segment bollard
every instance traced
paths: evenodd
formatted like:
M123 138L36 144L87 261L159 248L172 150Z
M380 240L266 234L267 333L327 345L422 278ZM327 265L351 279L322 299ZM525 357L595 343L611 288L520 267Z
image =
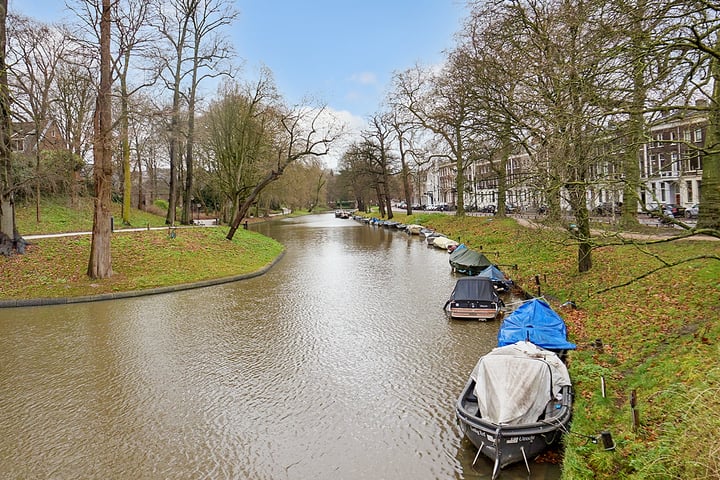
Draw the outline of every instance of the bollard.
M637 397L636 390L632 389L630 397L630 403L632 415L633 425L633 431L637 431L637 428L640 422L639 417L639 413L636 408L637 402Z

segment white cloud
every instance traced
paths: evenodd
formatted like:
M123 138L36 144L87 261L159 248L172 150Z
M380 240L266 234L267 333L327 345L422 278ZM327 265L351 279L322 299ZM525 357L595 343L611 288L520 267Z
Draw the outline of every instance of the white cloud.
M378 81L376 74L369 72L359 72L361 73L356 73L350 76L350 81L364 85L376 85Z
M335 110L327 106L321 115L318 119L318 127L322 130L330 132L336 132L341 131L342 135L331 145L329 154L323 158L327 167L335 170L342 156L349 145L360 138L360 132L367 127L367 123L365 119L346 110Z

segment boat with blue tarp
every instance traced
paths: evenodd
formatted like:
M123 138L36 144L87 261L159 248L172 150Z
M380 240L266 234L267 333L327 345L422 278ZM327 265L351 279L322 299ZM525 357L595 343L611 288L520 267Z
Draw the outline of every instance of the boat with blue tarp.
M457 401L456 416L462 431L478 450L474 463L482 453L493 462L492 479L498 478L502 469L511 464L523 461L530 475L529 461L544 451L548 446L559 443L563 433L568 432L572 414L573 396L572 383L564 361L566 352L577 347L567 340L567 329L564 320L542 299L533 299L524 303L504 319L498 334L498 346L479 359Z
M495 265L490 265L480 272L477 276L490 278L496 290L501 293L507 292L511 290L514 284L513 280L511 279Z

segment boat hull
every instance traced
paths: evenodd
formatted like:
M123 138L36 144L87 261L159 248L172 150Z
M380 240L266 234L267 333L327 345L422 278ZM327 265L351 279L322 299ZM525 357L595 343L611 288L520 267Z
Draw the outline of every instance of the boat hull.
M480 307L470 307L454 306L450 305L448 308L448 314L450 318L457 319L465 319L487 321L496 319L500 314L500 309L499 305Z
M534 423L518 425L499 425L485 420L478 416L477 398L473 394L475 382L470 380L458 400L456 408L456 416L461 429L465 435L476 448L494 463L493 478L497 478L501 469L518 462L529 461L541 453L549 446L559 442L563 432L567 431L571 420L573 395L571 386L562 387L562 399L548 408L546 416L543 420Z

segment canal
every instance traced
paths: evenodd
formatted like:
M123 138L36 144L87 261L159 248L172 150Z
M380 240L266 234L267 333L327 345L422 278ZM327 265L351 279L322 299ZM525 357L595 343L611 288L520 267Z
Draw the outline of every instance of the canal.
M475 449L462 435L454 419L454 403L478 358L495 346L498 322L450 321L441 310L457 278L451 271L446 252L427 246L421 238L327 214L274 221L251 227L284 243L287 254L265 275L240 282L161 295L91 303L0 310L0 470L7 479L110 479L488 479L491 467L482 456L473 468ZM531 464L532 478L559 479L557 464ZM524 466L506 471L501 478L527 478Z

